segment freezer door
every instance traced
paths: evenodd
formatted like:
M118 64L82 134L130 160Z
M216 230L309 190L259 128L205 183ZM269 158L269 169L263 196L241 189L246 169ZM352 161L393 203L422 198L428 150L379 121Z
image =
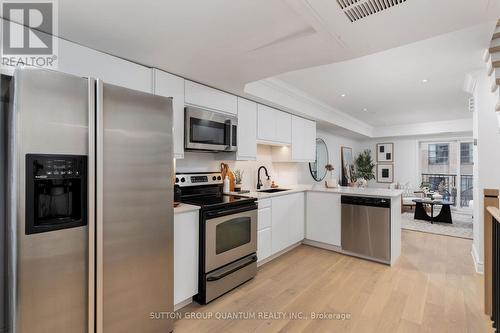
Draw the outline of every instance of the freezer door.
M172 331L172 321L168 319L152 319L156 313L173 311L173 184L172 115L171 99L105 84L98 80L97 85L96 143L97 155L96 224L97 246L96 286L97 290L97 332L112 333L140 332L145 333L163 333Z
M30 187L27 181L33 181L33 174L27 176L27 154L50 154L84 156L88 154L88 119L89 109L93 109L88 100L88 80L46 70L25 68L16 70L14 77L14 106L9 112L9 120L8 215L8 240L9 270L10 325L11 332L21 333L44 332L58 333L75 332L87 333L88 311L88 221L70 228L60 228L30 234L26 228L27 220L25 216L38 212L42 225L46 212L57 220L57 216L66 206L62 201L69 200L73 192L65 190L65 186L58 186L53 182L51 193L47 192L45 196L56 200L50 203L29 202L26 189ZM40 182L48 185L41 177ZM62 194L56 199L57 193Z

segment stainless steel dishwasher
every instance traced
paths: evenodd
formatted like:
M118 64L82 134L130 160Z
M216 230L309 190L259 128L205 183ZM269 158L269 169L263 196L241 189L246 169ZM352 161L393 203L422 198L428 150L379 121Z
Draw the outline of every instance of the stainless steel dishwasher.
M342 205L341 210L341 242L342 250L350 254L377 261L390 264L391 238L390 199L366 197L346 196L342 196L341 201Z

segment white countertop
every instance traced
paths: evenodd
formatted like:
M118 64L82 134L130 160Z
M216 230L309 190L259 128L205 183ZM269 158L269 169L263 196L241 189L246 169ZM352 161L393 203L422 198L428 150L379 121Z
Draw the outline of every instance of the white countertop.
M248 193L231 192L230 194L232 194L262 199L285 195L293 193L304 192L310 191L311 192L320 192L346 195L359 196L376 197L391 198L400 196L404 192L401 190L394 190L379 188L363 188L347 187L329 188L325 188L324 185L292 185L290 186L284 186L279 188L289 189L288 190L274 193L264 193L253 190Z
M194 211L198 211L200 208L199 206L191 205L183 203L182 202L179 206L174 208L174 214L178 214L183 213Z

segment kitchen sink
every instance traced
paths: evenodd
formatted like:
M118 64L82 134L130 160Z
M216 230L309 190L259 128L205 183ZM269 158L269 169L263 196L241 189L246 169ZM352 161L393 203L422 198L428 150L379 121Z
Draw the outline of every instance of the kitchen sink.
M287 191L290 189L273 188L271 189L259 190L256 192L267 193L273 193Z

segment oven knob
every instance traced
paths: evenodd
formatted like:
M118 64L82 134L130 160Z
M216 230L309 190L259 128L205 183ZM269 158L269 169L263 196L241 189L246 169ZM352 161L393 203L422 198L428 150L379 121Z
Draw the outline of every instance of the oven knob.
M212 178L213 181L216 181L217 179L216 175L215 177L214 175Z
M217 180L221 180L221 176L219 176L218 175Z
M184 177L182 177L181 180L182 184L183 183L186 181Z

